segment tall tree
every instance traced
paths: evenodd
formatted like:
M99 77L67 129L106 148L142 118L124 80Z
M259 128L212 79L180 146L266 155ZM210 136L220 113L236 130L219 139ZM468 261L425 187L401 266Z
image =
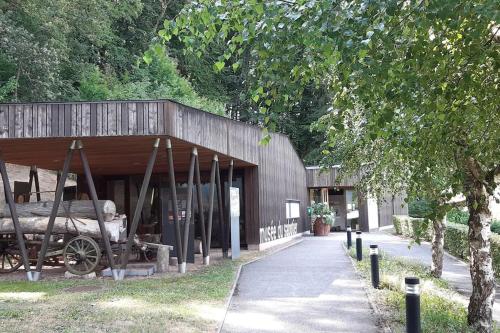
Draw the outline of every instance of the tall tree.
M364 153L365 160L380 168L379 178L399 178L398 168L416 173L427 171L435 166L443 168L445 187L452 193L465 193L469 214L470 265L473 290L468 309L468 322L477 332L491 332L495 286L489 240L491 216L487 205L495 187L495 175L500 173L499 149L500 145L499 89L498 6L494 0L471 1L342 1L326 0L238 1L234 0L216 1L200 0L187 6L175 20L166 23L167 28L159 32L167 41L175 34L188 49L202 52L213 43L224 41L228 46L215 63L217 70L238 62L248 46L256 57L251 70L255 77L251 99L258 105L264 124L272 122L271 115L289 111L288 107L300 100L307 86L327 86L332 96L331 111L326 120L327 152L334 148L336 139L352 120L353 112L357 112L361 130L356 134L367 149ZM392 168L385 173L378 155L371 154L371 143ZM349 167L347 159L342 159L346 174L355 171ZM414 167L410 168L397 156L406 156ZM391 182L397 188L406 183ZM350 144L353 152L357 147Z

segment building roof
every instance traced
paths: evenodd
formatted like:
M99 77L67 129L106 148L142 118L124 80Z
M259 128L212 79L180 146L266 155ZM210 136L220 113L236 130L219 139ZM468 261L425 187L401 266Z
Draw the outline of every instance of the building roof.
M191 148L197 146L202 170L209 170L213 155L217 154L222 166L229 164L229 160L233 159L236 167L260 165L260 151L265 148L258 144L262 134L259 127L189 107L170 100L148 100L146 101L116 101L41 103L18 103L0 104L0 150L3 154L5 161L16 164L29 165L35 164L42 168L56 170L61 168L67 150L72 140L81 139L92 166L93 173L106 174L142 173L146 165L155 137L171 138L175 156L176 168L187 168ZM155 166L155 171L167 170L165 146L163 142ZM282 145L291 145L290 140L284 135L273 133L271 139ZM78 158L72 165L72 172L81 172L82 167ZM295 151L295 159L300 159Z

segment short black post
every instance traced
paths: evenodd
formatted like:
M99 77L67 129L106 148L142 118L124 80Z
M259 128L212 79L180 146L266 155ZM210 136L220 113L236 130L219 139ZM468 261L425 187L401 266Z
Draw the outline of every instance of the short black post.
M356 231L356 253L357 259L358 261L362 261L362 241L361 236L362 232L360 231Z
M379 288L379 265L378 250L378 246L376 245L370 245L370 251L371 271L371 276L372 286L377 289Z
M413 277L405 277L406 295L406 321L407 333L421 333L420 312L420 297L419 278Z
M352 246L352 234L351 236L352 230L350 226L348 226L347 229L347 247L349 250Z

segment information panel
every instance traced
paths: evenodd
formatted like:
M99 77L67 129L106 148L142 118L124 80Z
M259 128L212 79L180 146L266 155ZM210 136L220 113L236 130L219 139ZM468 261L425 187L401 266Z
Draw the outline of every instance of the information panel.
M231 256L234 261L240 257L240 227L239 223L240 211L239 188L234 187L230 187L230 204L231 226Z

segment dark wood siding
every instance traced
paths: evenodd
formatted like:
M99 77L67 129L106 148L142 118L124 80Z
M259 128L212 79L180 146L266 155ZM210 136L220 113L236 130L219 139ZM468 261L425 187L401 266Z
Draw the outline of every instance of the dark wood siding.
M297 220L299 233L305 231L306 209L308 202L308 196L306 182L306 172L301 160L287 137L282 135L273 134L270 143L266 146L259 146L259 187L260 227L273 226L286 223L286 211L285 206L287 200L296 200L300 201L300 210L301 218Z
M259 244L259 229L266 226L286 223L285 203L288 199L300 201L301 218L297 220L299 232L303 231L306 219L306 208L308 201L306 181L306 170L287 136L273 133L271 141L266 147L258 144L262 136L261 128L191 108L169 100L157 100L153 101L115 101L92 102L16 104L0 104L0 137L9 139L32 138L59 138L52 141L75 137L87 137L86 141L99 140L104 137L130 136L126 140L139 141L138 136L168 136L179 139L185 144L203 147L226 158L232 158L249 168L245 173L245 186L248 190L245 195L247 228L247 236L248 244ZM227 164L221 165L223 169L227 168Z
M307 186L310 188L328 187L343 186L350 187L354 186L356 181L355 177L348 177L337 183L339 170L335 167L328 170L324 170L324 171L319 168L306 168L307 178Z

